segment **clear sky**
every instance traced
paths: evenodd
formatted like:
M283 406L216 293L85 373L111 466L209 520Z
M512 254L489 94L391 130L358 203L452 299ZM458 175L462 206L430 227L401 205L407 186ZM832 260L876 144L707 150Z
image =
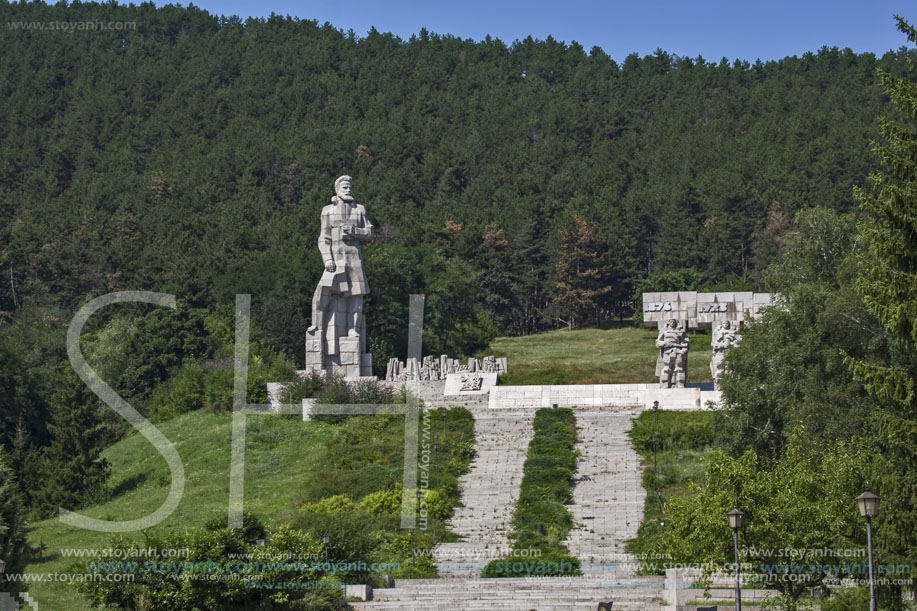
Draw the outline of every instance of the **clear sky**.
M274 13L327 22L344 31L351 29L362 38L372 26L406 39L424 27L430 32L480 40L489 35L509 43L530 35L539 40L550 36L565 42L577 41L588 51L596 44L618 62L632 52L645 56L660 48L680 56L703 57L710 62L722 59L777 59L829 46L848 47L859 53L869 51L878 55L909 43L895 27L893 15L898 14L917 25L917 0L605 0L456 0L452 2L405 0L196 0L194 4L215 14L264 17Z

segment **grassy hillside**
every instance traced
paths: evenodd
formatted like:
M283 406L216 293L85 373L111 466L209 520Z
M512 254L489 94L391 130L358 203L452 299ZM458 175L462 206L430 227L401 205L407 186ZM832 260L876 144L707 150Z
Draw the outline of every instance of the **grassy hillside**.
M307 532L338 532L328 552L330 560L398 562L402 568L391 571L396 576L435 576L431 563L407 564L411 557L407 532L400 528L399 519L404 449L404 419L396 416L356 416L321 422L303 422L296 416L257 415L247 417L244 511L254 514L271 534L283 525ZM152 535L182 534L216 520L219 524L227 519L232 420L231 414L196 411L162 423L159 428L175 445L184 463L186 483L180 506L167 520L147 531ZM471 413L461 408L447 411L448 435L443 432L441 411L425 412L424 447L439 444L418 476L428 477L429 489L425 494L430 521L422 520L415 546L428 550L449 536L443 523L457 500L457 477L466 471L474 450ZM109 498L81 513L106 520L127 520L144 516L164 501L170 485L168 465L141 436L134 435L105 450L113 469ZM125 547L111 544L115 536L65 526L55 517L33 524L29 542L43 551L26 569L27 573L46 575L69 573L73 568L84 569L87 557L78 551ZM82 609L88 606L75 585L59 581L31 584L30 591L43 609ZM145 548L143 533L131 532L126 537ZM395 495L395 507L388 508L388 495ZM376 505L355 504L373 498Z
M655 381L654 372L658 350L654 343L658 332L654 329L643 329L627 326L607 330L587 329L573 331L559 330L521 337L502 337L493 341L488 352L508 359L509 374L501 378L501 384L514 385L541 384L579 384L646 383ZM688 359L688 382L712 382L709 369L710 358L710 332L699 332L695 335L689 332L690 348Z
M279 524L292 516L301 498L302 482L324 457L316 451L332 425L319 422L303 422L295 416L248 417L245 480L245 510L256 513L267 526ZM227 515L231 440L231 414L194 412L161 424L160 429L175 445L184 463L186 483L181 503L169 518L150 530L155 534L201 526L210 519ZM93 517L111 520L124 520L143 517L165 500L170 485L168 465L142 436L134 435L107 449L104 456L112 463L112 500L80 512ZM39 559L26 568L29 573L65 573L77 560L63 557L61 549L106 548L113 535L64 526L55 518L34 524L29 539L33 546L46 545ZM33 583L29 589L42 609L81 609L87 606L73 585L58 583Z

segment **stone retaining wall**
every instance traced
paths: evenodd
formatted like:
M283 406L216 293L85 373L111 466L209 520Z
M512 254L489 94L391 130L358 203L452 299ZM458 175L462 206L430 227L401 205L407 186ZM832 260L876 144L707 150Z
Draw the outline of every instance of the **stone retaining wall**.
M503 386L496 386L490 391L489 408L496 409L542 408L556 405L560 407L582 407L586 406L652 409L654 401L659 401L659 409L672 410L702 410L709 409L708 402L719 403L720 393L716 391L702 391L697 388L678 388L668 389L660 388L655 384L612 384L604 385Z

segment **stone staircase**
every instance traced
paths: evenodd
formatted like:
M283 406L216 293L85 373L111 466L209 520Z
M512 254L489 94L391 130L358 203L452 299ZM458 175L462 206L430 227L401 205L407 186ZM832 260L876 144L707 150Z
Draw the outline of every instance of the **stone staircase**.
M472 611L596 611L599 602L613 601L613 611L658 611L664 605L661 596L663 577L649 577L623 580L564 577L544 578L484 579L437 579L397 580L395 588L374 590L374 602L362 603L351 603L357 610L386 611L426 611L434 609Z
M564 542L571 555L580 559L584 573L610 578L633 577L637 566L636 559L623 551L626 540L635 537L643 516L645 492L641 482L642 472L639 456L633 448L626 433L631 429L631 419L637 416L638 412L588 409L575 409L577 436L575 447L580 453L574 475L573 502L569 507L575 525Z
M463 506L456 509L447 526L462 539L458 542L441 544L432 551L435 562L439 565L440 579L398 579L393 588L375 589L372 602L351 603L355 609L371 611L458 609L465 611L594 611L600 602L614 601L613 611L657 611L663 607L664 577L634 577L635 560L623 551L626 540L634 536L642 518L645 493L641 484L641 463L626 434L637 412L592 407L576 409L578 433L576 449L580 451L573 490L574 503L569 506L576 525L565 542L571 554L582 561L583 577L542 577L503 579L480 579L480 571L490 560L507 557L510 547L507 539L522 477L522 467L533 430L534 409L473 409L477 456L472 462L470 472L459 480ZM512 559L533 562L538 558Z
M432 551L442 577L478 577L482 568L490 560L508 555L510 548L507 538L519 493L523 472L522 468L529 443L533 435L533 422L535 410L502 410L498 412L484 409L473 411L476 446L476 458L472 461L470 471L459 480L462 506L456 509L447 524L448 528L462 539L458 542L441 544Z

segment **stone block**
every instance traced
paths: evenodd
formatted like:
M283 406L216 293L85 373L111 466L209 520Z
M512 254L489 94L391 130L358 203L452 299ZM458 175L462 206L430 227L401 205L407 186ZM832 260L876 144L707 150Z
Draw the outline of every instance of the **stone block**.
M372 600L373 590L370 585L355 585L347 584L345 587L345 596L348 598L358 598L363 601L368 601Z
M341 352L359 352L360 346L360 336L343 336L338 341Z
M315 399L311 398L304 398L302 401L302 421L310 421L312 417L312 413L315 401Z
M284 387L284 383L267 383L267 394L269 403L272 411L279 411L281 406Z
M446 377L444 392L444 396L471 395L482 395L490 393L492 388L496 387L497 377L499 375L494 372L476 372L475 375L479 376L481 380L481 387L477 390L462 390L462 376L467 374L458 373L454 374L448 374Z

